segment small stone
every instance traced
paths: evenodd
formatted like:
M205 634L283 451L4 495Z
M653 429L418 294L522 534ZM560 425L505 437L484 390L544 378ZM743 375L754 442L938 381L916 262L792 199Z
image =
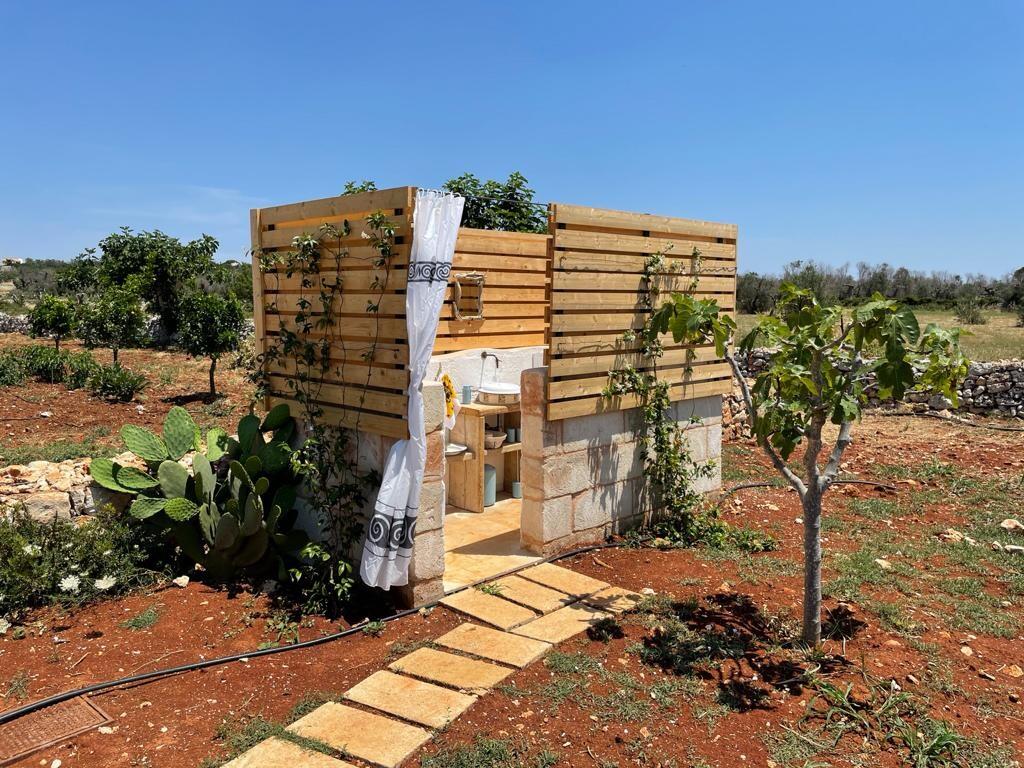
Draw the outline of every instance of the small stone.
M183 575L173 579L171 583L176 586L180 588L184 588L188 586L190 579L187 575Z
M882 558L874 559L875 564L882 570L891 570L892 566L890 562Z
M1006 668L1004 671L1008 676L1015 678L1019 678L1024 676L1024 671L1019 665L1013 664Z
M996 680L995 676L987 672L983 671L979 671L979 677L986 680L992 681Z
M803 519L802 517L798 517L794 519L794 523L800 525L804 524L803 523Z
M965 540L964 534L950 527L936 536L943 541L953 543L959 543Z
M29 496L23 502L25 511L30 518L37 522L46 523L51 523L58 519L65 520L71 520L71 507L69 495L65 492L53 491L40 493L36 493Z
M1024 530L1024 524L1015 519L1007 518L998 525L1005 530L1010 531L1015 531Z
M968 656L968 657L973 656L974 652L973 649L968 646L964 645L965 646L961 646L960 651L963 655Z
M1012 554L1024 554L1024 546L1020 545L1011 545L1007 544L1003 546L1002 551Z
M1008 697L1011 702L1014 703L1019 703L1020 699L1019 695L1015 693L1010 693Z
M646 587L641 590L641 594L648 596L652 596L656 594L656 592L653 588Z
M906 677L907 682L913 685L919 685L920 683L919 679L913 674L907 674Z

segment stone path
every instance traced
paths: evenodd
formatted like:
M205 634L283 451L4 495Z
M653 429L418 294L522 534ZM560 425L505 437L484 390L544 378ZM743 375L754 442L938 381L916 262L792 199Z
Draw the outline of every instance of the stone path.
M516 670L530 665L557 644L585 630L594 622L625 610L640 600L640 595L552 564L540 564L495 582L493 591L467 590L442 599L443 606L487 626L467 621L432 642L436 647L418 648L344 692L344 703L328 702L288 726L288 732L327 744L345 756L379 768L395 768L484 695ZM355 768L351 763L316 752L274 736L231 761L224 768Z

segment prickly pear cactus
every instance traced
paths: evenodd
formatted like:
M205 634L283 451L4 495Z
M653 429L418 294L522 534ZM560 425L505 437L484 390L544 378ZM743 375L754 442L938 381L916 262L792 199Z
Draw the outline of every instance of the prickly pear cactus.
M178 461L186 454L197 449L199 442L199 430L189 413L183 408L179 406L174 406L169 411L163 425L163 440L172 459Z
M125 425L121 431L121 435L127 448L148 463L159 463L169 457L167 446L161 438L144 428L134 425Z

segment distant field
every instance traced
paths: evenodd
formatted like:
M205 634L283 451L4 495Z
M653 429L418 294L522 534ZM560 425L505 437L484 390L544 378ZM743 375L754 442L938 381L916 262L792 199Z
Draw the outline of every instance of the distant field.
M1016 314L995 310L984 311L987 321L985 325L963 327L965 333L962 339L962 347L971 360L986 361L1014 358L1024 358L1024 327L1017 327ZM922 327L930 323L935 323L943 327L953 327L958 325L951 311L918 310L916 314ZM737 320L740 338L755 326L758 315L738 315Z

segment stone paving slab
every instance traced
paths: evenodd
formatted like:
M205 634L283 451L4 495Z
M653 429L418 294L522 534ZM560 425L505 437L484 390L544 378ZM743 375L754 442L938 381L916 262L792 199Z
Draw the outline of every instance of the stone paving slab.
M443 598L441 604L496 627L507 630L536 618L536 614L529 609L499 597L470 588Z
M621 613L634 607L643 600L643 595L624 588L611 586L594 594L583 600L587 605L614 613Z
M411 754L432 738L430 731L334 702L328 702L288 726L287 730L298 735L321 741L351 756L383 768L396 768Z
M389 669L444 685L474 692L484 692L492 688L512 673L512 669L487 662L429 648L420 648L405 656L391 663Z
M476 696L462 693L381 669L344 693L345 698L397 717L434 728L443 728L456 718L476 701Z
M573 601L573 597L516 575L512 575L493 582L501 588L500 596L506 599L543 613L548 613L564 606Z
M523 668L542 656L551 648L550 644L525 637L467 623L458 626L435 641L439 645L516 667Z
M542 563L518 572L518 576L576 597L581 598L610 587L607 583L550 563Z
M558 610L512 630L516 634L552 643L559 643L587 629L590 625L599 620L611 616L611 614L583 604L577 603Z
M351 763L331 757L322 753L306 749L279 737L271 737L252 748L223 766L222 768L356 768Z

